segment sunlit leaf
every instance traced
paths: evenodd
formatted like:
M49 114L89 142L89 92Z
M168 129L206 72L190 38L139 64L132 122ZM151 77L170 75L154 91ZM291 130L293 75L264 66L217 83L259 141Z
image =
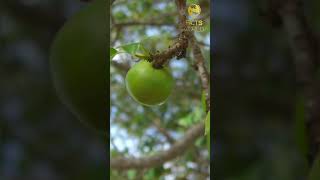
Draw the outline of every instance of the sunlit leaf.
M189 5L192 4L196 4L200 2L197 0L187 0L187 4Z
M189 114L184 117L180 118L178 122L179 124L180 125L185 127L189 127L192 123L192 113Z
M203 91L201 96L202 108L205 113L207 108L206 105L206 96L205 91Z
M210 110L207 114L205 121L205 134L208 134L210 131Z
M128 170L127 173L128 179L131 180L135 179L136 175L137 172L134 170Z
M150 59L150 55L149 53L144 46L140 43L129 43L131 44L127 44L117 47L120 49L124 51L124 52L129 54L140 59Z
M145 175L145 179L154 179L155 177L155 170L154 169L150 169L150 171L149 169Z
M205 133L207 140L207 148L210 156L210 110L207 114L205 121Z
M110 48L110 60L114 59L112 58L119 52L114 48Z
M134 55L138 49L140 45L140 43L129 43L131 44L127 44L117 47L119 48L123 50L125 50L123 51L129 54Z
M178 120L179 125L186 127L190 127L191 126L202 119L203 113L202 109L200 107L196 107L195 109L194 107L194 110L185 116L183 117Z
M204 137L202 137L198 138L195 142L195 145L199 147L202 147L200 146L205 145L206 142L204 141L206 141Z
M207 147L209 154L209 158L211 154L210 148L211 150L210 141L210 131L209 131L206 136L207 140Z

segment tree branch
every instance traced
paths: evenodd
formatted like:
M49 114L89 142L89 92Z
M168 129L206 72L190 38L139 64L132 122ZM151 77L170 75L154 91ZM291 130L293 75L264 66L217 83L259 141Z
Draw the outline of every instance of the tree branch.
M179 156L185 152L190 146L192 146L196 139L204 134L204 124L202 120L200 123L195 125L188 130L185 134L181 140L175 142L170 148L170 149L148 157L134 158L128 158L120 157L111 159L110 165L112 169L124 170L127 169L139 169L155 167L161 165L166 162ZM180 57L185 54L189 39L192 33L184 31L186 25L185 22L186 18L185 14L186 2L185 0L175 0L179 11L179 27L181 32L178 40L174 45L164 52L152 55L152 58L154 67L159 68L170 59L175 56ZM208 90L209 84L209 77L205 67L204 59L198 46L194 44L194 51L197 64L199 70L198 71L200 75L203 88ZM209 96L209 93L206 94Z
M111 159L110 164L112 169L124 170L127 169L135 169L150 168L159 166L166 162L179 156L185 152L188 148L190 146L194 143L197 138L203 135L204 131L204 124L202 120L199 124L197 124L189 129L185 134L183 138L175 143L170 149L166 151L160 152L159 153L149 157L135 158L122 158L124 157L115 158Z
M189 39L191 34L190 32L185 30L186 28L186 14L185 16L186 8L186 1L184 0L176 0L175 2L178 10L179 12L179 27L180 33L178 38L176 42L170 47L166 50L162 52L151 55L151 58L153 63L153 67L156 68L162 68L164 64L165 64L171 59L174 57L177 57L177 59L183 58L186 54L186 50L188 46Z
M172 144L176 141L175 140L169 133L166 129L161 126L161 122L160 119L155 119L153 122L153 123L159 132L166 137L167 141L171 144Z
M208 44L204 42L198 41L198 43L197 41L198 45L209 47L210 47L210 44Z
M133 21L129 22L121 22L113 24L114 27L132 26L142 25L143 26L173 26L174 24L170 22L164 22L148 21Z
M203 56L200 48L193 34L192 39L193 54L195 61L195 66L197 71L200 78L202 88L205 93L207 109L205 110L208 111L210 110L210 88L209 90L210 82L210 78L207 68L206 70L205 60Z
M175 57L177 57L177 59L179 59L183 57L185 57L186 51L187 46L188 48L188 37L190 37L186 34L188 33L182 32L179 36L178 40L171 46L166 50L165 50L162 52L156 53L151 55L151 58L153 62L153 67L156 68L161 68L171 59Z
M280 18L281 18L283 27L286 32L288 36L288 40L294 57L296 70L296 76L299 87L298 93L302 93L305 98L305 109L306 113L305 116L309 146L309 150L308 159L311 166L314 160L316 155L319 151L320 141L320 105L319 92L316 87L317 82L316 81L315 76L318 63L318 49L316 39L312 32L308 26L306 18L303 13L302 2L299 0L282 0L280 5L278 1L277 9L273 8Z

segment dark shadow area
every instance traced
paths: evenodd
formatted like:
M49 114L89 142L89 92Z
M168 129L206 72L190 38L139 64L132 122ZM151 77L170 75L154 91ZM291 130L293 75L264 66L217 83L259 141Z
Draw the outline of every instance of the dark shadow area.
M213 27L211 37L213 55L212 60L213 88L213 130L214 142L213 146L214 152L213 159L214 169L212 175L214 180L256 180L260 179L285 180L298 180L305 176L305 156L301 155L295 140L295 121L297 117L295 113L296 101L296 82L294 62L286 34L282 28L272 28L270 23L261 15L261 9L266 8L265 1L243 0L214 0L212 8L212 21ZM307 15L312 17L310 12L315 12L315 2L305 4ZM313 16L314 19L310 20L310 25L316 28L317 16Z
M86 3L72 0L27 1L11 0L2 0L0 4L0 126L0 180L7 180L71 180L106 179L106 142L90 129L78 121L61 102L58 98L52 82L49 64L49 48L58 29L78 10L86 5Z

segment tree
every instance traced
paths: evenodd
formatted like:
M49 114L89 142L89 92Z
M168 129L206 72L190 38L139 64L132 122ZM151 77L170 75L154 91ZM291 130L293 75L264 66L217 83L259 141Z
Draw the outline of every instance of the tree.
M111 92L110 96L111 110L110 128L111 135L110 139L111 159L111 173L114 177L119 176L126 179L157 179L166 177L185 178L198 178L203 179L209 177L209 154L206 143L204 122L206 115L210 108L209 77L209 50L210 24L208 20L209 14L209 1L199 1L198 3L202 9L200 19L204 20L204 31L198 32L187 30L187 7L190 3L183 0L178 0L174 2L154 1L119 1L114 2L111 6L111 50L110 84ZM141 58L145 58L150 60L155 68L160 68L164 65L169 64L175 79L175 87L171 95L165 104L152 108L143 106L134 101L127 92L125 86L125 75L129 68ZM141 57L141 48L146 50Z

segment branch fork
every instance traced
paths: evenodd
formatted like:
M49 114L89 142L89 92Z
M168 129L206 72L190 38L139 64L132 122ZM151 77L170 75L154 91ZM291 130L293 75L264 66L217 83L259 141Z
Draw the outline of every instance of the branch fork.
M171 46L166 50L162 52L154 53L156 54L151 54L151 57L153 65L154 68L159 69L163 67L169 60L175 57L178 59L184 58L186 54L186 50L188 46L189 37L190 37L189 33L184 31L182 31L179 35L178 40Z

